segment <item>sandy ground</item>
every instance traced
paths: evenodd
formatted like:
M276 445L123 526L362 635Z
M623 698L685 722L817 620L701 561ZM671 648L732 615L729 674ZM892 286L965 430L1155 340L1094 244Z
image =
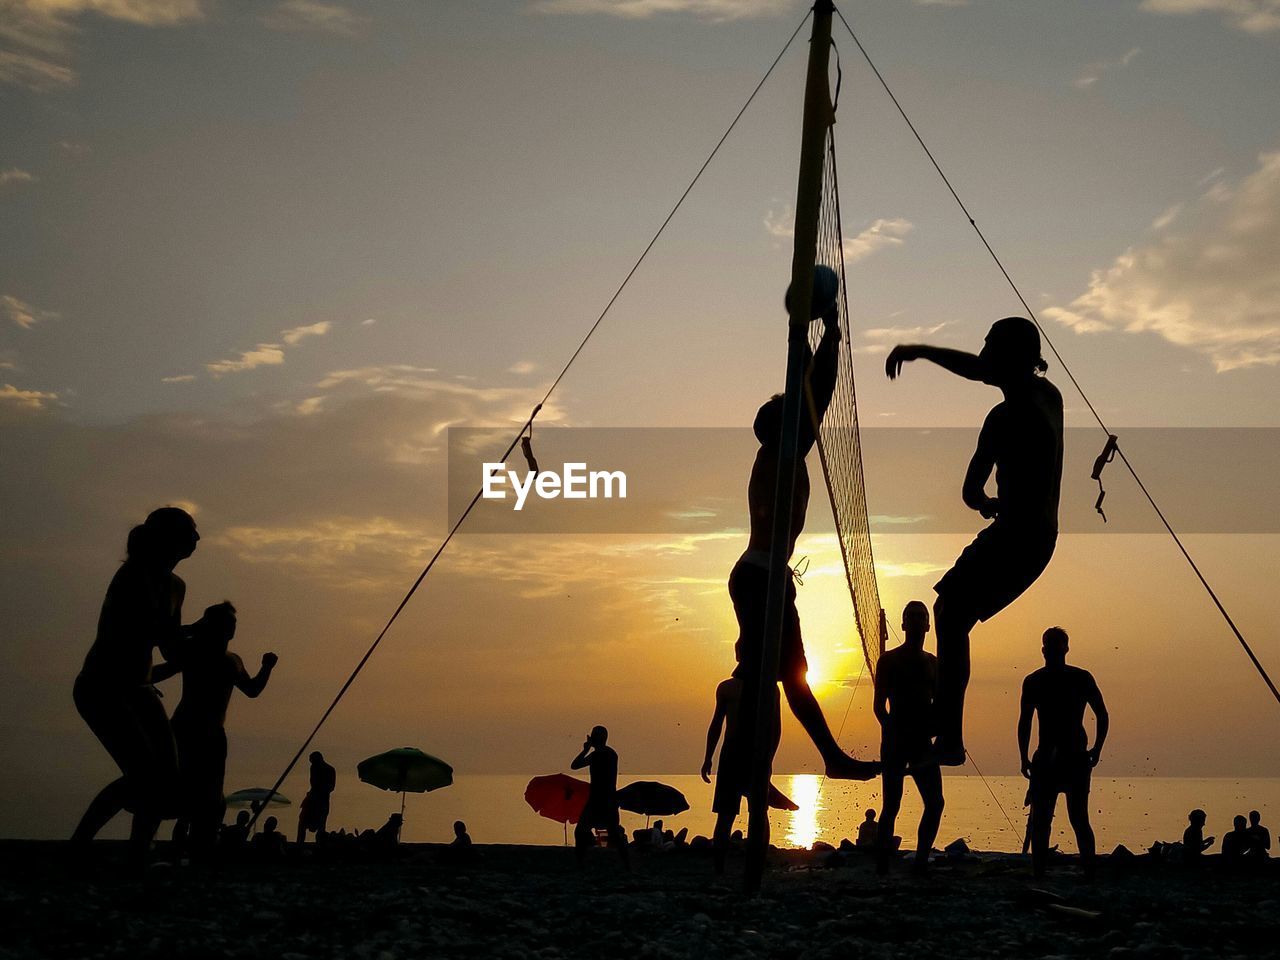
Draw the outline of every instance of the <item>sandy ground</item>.
M901 862L889 878L878 878L865 858L798 851L775 853L763 893L753 899L740 893L741 860L732 860L727 878L713 878L709 857L685 850L669 854L635 850L632 873L624 873L614 851L593 851L583 872L576 870L568 848L478 846L479 857L464 866L450 862L438 846L405 847L391 862L329 862L314 856L281 863L234 863L215 868L153 867L142 880L127 877L120 846L103 843L86 865L76 867L65 844L11 841L0 844L0 957L268 957L284 960L337 957L376 960L424 957L564 958L875 957L1018 957L1077 956L1113 960L1193 956L1217 958L1274 955L1280 950L1280 870L1274 862L1246 873L1226 870L1211 857L1201 870L1137 861L1104 861L1095 884L1082 882L1072 864L1060 860L1046 882L1032 883L1026 862L1009 856L938 864L928 878L911 878Z

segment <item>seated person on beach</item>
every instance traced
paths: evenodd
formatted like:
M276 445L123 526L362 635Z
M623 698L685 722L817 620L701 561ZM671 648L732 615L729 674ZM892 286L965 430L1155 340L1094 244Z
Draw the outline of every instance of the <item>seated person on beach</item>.
M1249 832L1247 821L1244 816L1237 815L1233 819L1233 830L1224 835L1221 852L1224 860L1239 860L1251 852L1253 839Z
M864 820L859 824L855 846L860 847L871 848L875 846L879 831L879 825L876 820L876 810L869 807L865 812Z
M1030 780L1033 824L1032 853L1034 876L1044 876L1053 817L1059 793L1065 794L1069 820L1075 832L1085 877L1093 877L1095 842L1089 819L1088 802L1092 769L1098 764L1108 732L1109 716L1097 684L1090 672L1065 664L1070 642L1067 633L1058 626L1044 631L1042 650L1046 665L1024 679L1017 732L1023 775ZM1096 739L1090 749L1083 721L1086 705L1093 711L1096 721ZM1032 718L1038 718L1039 742L1033 757L1029 752Z
M326 762L321 752L315 751L309 755L309 788L301 803L297 832L297 844L305 843L306 832L311 831L315 833L317 842L325 840L327 821L330 810L330 798L336 787L336 769Z
M1252 855L1261 858L1269 858L1269 851L1271 847L1271 833L1261 822L1259 810L1250 811L1249 818L1250 825L1248 829L1251 839L1250 848Z
M936 658L923 648L930 625L929 609L918 600L907 603L902 616L904 644L882 655L875 673L874 712L882 727L881 751L883 798L876 845L878 873L887 873L897 815L900 809L905 777L909 772L922 798L924 807L918 828L914 873L926 871L944 808L942 776L938 763L916 764L929 753L937 675Z
M472 845L472 840L463 821L459 820L453 823L454 838L450 844L453 848L470 848Z
M754 710L765 641L765 612L769 583L776 493L782 444L784 396L776 394L759 408L754 421L754 433L760 445L749 477L748 496L750 534L748 546L729 574L728 589L740 630L734 651L738 666L733 673L747 683L742 702L745 729L755 729ZM807 679L807 666L797 608L795 583L787 576L778 677L792 711L821 754L827 777L866 780L876 775L878 765L854 759L839 748ZM785 551L789 562L805 523L811 488L805 458L816 442L814 417L819 425L832 399L837 379L841 335L837 299L814 307L821 312L824 330L819 346L812 356L807 376L812 404L801 413L791 512L790 538Z
M255 852L264 857L275 859L283 856L286 848L286 838L278 829L278 821L276 817L270 816L265 819L262 830L252 838L251 845Z
M610 844L618 849L625 867L629 870L629 855L625 832L621 826L617 797L618 755L607 743L608 730L599 724L592 729L581 750L571 763L571 768L577 770L588 766L590 775L590 789L587 801L574 831L576 859L581 866L587 850L595 843L595 828L607 830Z
M403 822L403 816L399 813L393 813L389 817L387 822L373 833L373 844L380 849L394 849L400 842L400 838Z
M220 832L219 840L225 847L232 848L242 847L247 841L249 837L249 827L251 816L248 810L239 810L234 823L223 825Z
M1207 817L1206 812L1200 809L1196 809L1191 811L1188 817L1189 825L1184 832L1183 839L1183 856L1184 862L1195 862L1199 860L1204 851L1210 848L1215 841L1215 837L1204 838L1203 831Z
M963 481L962 498L966 506L992 522L978 533L934 587L937 597L934 606L938 660L938 688L936 700L936 739L931 756L937 764L964 765L963 716L966 689L970 678L970 633L978 623L988 621L1024 593L1045 570L1055 550L1063 458L1063 400L1057 388L1042 375L1048 366L1040 355L1040 335L1036 324L1024 317L1006 317L992 324L980 354L920 344L897 345L885 360L888 378L896 379L907 362L927 360L958 376L999 388L1004 399L987 413ZM996 497L987 494L987 485L994 471Z
M191 626L189 642L181 658L182 697L173 714L172 727L177 747L184 813L174 831L175 840L188 839L193 853L206 853L214 846L225 809L223 790L227 757L226 714L234 688L255 699L264 689L278 658L274 653L263 654L259 672L251 677L239 656L227 649L236 631L235 607L227 602L208 607L201 619Z
M745 717L741 708L744 681L735 675L718 684L715 695L715 709L707 731L706 744L700 775L704 782L711 782L712 760L723 729L724 736L715 782L712 809L717 816L713 834L714 864L717 873L723 873L733 825L740 811L742 797L749 795L752 763L752 747L755 741L754 718ZM775 686L770 706L771 716L770 736L767 745L770 757L776 752L780 739L780 699Z

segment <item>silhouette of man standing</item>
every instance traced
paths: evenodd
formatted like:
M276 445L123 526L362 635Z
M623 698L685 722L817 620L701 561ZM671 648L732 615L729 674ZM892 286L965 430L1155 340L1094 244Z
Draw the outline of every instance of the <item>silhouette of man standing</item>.
M300 809L297 834L297 844L303 844L307 831L314 831L318 843L325 839L328 815L330 811L330 797L336 786L336 769L325 761L321 752L315 751L309 755L310 768L309 789L302 802Z
M998 387L1005 398L988 413L963 482L963 503L991 522L961 554L953 566L934 587L938 597L934 606L938 651L937 739L933 756L942 765L963 765L966 756L963 738L963 703L970 674L969 634L978 621L987 621L1019 597L1047 567L1056 544L1063 449L1063 405L1060 393L1042 374L1048 366L1040 356L1040 333L1029 319L1009 316L992 325L980 355L925 345L899 345L890 352L885 367L890 380L899 376L904 363L924 358L959 376ZM985 489L994 469L998 495L990 498Z
M608 730L599 724L593 728L579 753L570 764L572 769L590 768L590 790L587 802L575 828L575 853L580 866L587 851L595 842L594 829L599 828L608 830L610 844L619 850L624 864L629 870L629 856L625 833L621 827L617 797L618 755L607 744Z
M1030 780L1033 832L1032 841L1033 871L1037 877L1044 876L1051 830L1058 794L1065 794L1069 819L1074 831L1086 876L1093 876L1095 841L1087 812L1092 769L1098 762L1108 733L1109 717L1097 683L1088 671L1065 664L1070 640L1062 627L1050 627L1043 635L1043 653L1046 665L1024 679L1018 733L1022 774ZM1095 713L1096 733L1094 746L1089 749L1083 719L1086 705ZM1034 755L1028 755L1033 714L1038 718L1039 742Z
M744 731L753 731L756 723L754 712L763 649L775 502L782 439L783 395L776 395L759 407L753 428L760 445L751 472L748 489L750 532L748 547L732 570L727 584L740 629L735 651L738 665L733 674L744 681L740 725ZM822 755L827 777L866 780L876 775L879 765L854 759L839 748L807 679L807 666L796 603L795 585L787 582L778 674L790 708ZM833 300L822 315L824 332L807 374L815 413L819 424L832 400L838 370L840 333L837 302ZM810 493L810 479L804 459L815 443L814 421L806 410L801 417L787 558L791 557L805 523Z
M877 873L888 873L896 818L900 809L905 775L909 771L922 797L924 808L919 825L913 872L922 873L927 869L929 856L938 831L944 806L941 770L937 764L909 766L929 752L933 699L936 687L937 665L935 657L923 648L930 624L928 608L919 600L908 602L903 613L904 643L881 657L875 673L874 712L882 727L881 749L883 800L876 844Z
M1260 858L1268 858L1271 845L1271 833L1261 822L1260 811L1254 810L1249 813L1249 824L1248 831L1251 838L1251 848L1254 855Z

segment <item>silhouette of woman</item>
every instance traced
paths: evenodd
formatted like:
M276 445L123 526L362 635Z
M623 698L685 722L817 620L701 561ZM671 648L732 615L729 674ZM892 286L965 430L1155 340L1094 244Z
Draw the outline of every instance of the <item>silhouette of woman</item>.
M73 843L87 844L122 807L134 814L130 838L130 857L137 865L143 863L163 815L173 815L177 800L178 775L176 751L168 717L151 682L159 678L152 668L152 650L158 647L166 660L176 656L183 634L180 616L186 585L173 571L178 562L192 555L199 538L194 519L182 509L167 506L154 511L128 534L127 557L108 585L94 640L72 690L77 710L119 767L122 776L105 787L90 804L73 835Z

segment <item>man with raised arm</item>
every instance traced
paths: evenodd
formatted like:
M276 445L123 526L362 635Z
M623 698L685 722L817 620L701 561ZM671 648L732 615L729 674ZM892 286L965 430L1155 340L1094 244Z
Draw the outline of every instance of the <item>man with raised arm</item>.
M758 409L753 428L760 445L751 472L748 491L750 526L749 545L730 573L728 587L739 626L739 636L734 648L738 665L733 674L744 681L742 730L754 730L755 719L749 708L756 700L764 637L775 505L783 422L783 395L775 395ZM779 659L779 677L789 706L823 757L826 777L865 780L879 773L879 764L854 759L840 748L807 681L807 666L796 603L795 585L788 578ZM789 540L786 553L789 560L805 523L810 493L810 480L805 459L815 442L814 415L820 425L834 393L839 360L838 300L832 299L821 314L825 330L806 374L813 405L812 416L807 400L802 407Z
M1069 819L1076 836L1084 873L1091 878L1094 867L1095 839L1089 820L1088 801L1092 769L1097 765L1109 730L1109 716L1097 684L1089 671L1065 664L1070 640L1062 627L1052 627L1044 632L1042 650L1046 665L1024 679L1017 732L1023 775L1030 780L1033 871L1038 878L1045 873L1052 823L1058 795L1065 794ZM1090 749L1083 720L1086 706L1094 712L1097 733ZM1033 756L1029 751L1033 715L1038 719L1038 746Z
M881 656L875 673L874 712L882 728L881 752L883 797L876 847L878 873L887 874L892 851L896 817L900 809L905 776L910 773L922 798L924 808L920 819L913 872L919 874L927 870L931 850L938 831L944 806L941 770L937 764L911 765L929 751L937 667L935 657L923 648L930 625L929 612L925 603L913 599L904 609L902 623L904 643Z
M618 759L617 752L607 745L608 730L598 724L591 731L580 752L571 763L571 769L589 768L590 788L588 799L575 828L575 854L580 866L587 851L595 842L594 830L598 828L607 830L610 844L619 850L625 867L630 868L626 834L621 826L617 796Z
M886 374L896 379L905 363L924 358L961 377L1000 388L1004 399L987 414L962 486L963 503L990 521L935 586L934 620L937 634L939 676L936 741L930 759L944 765L963 765L966 756L963 735L963 708L970 671L970 632L979 621L987 621L1019 597L1046 569L1056 544L1063 451L1063 404L1060 392L1042 375L1048 366L1040 356L1040 336L1035 324L1022 317L1006 317L993 324L980 354L924 345L898 345L887 356ZM997 496L991 498L986 488L994 470Z

